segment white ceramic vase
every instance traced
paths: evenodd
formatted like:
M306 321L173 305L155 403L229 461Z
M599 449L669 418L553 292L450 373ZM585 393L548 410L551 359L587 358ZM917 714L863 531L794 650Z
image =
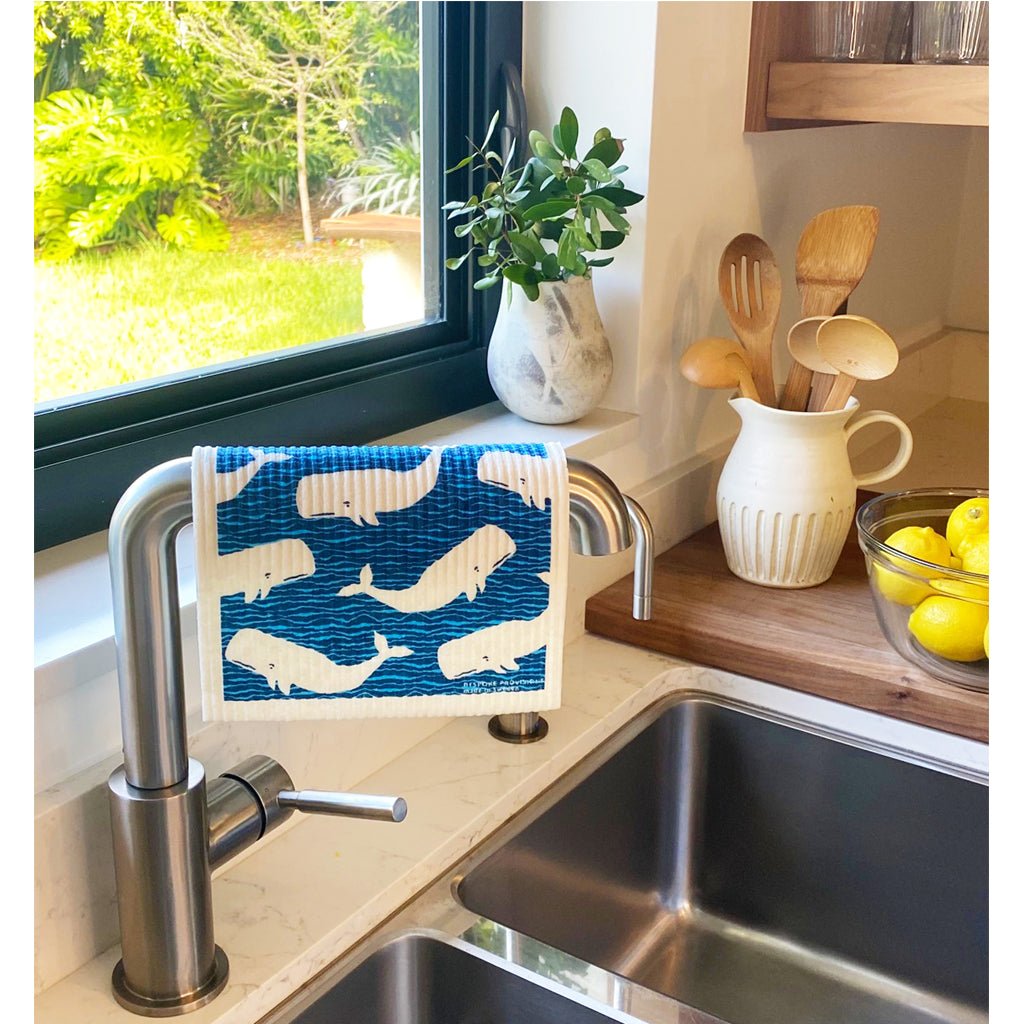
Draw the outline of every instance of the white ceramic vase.
M610 382L613 367L612 352L597 309L591 278L575 276L564 282L540 282L540 297L531 303L521 288L504 281L500 307L491 336L487 357L488 377L496 395L506 408L530 422L550 424L567 423L581 418L598 405Z
M903 470L911 455L914 443L907 424L889 412L874 411L849 424L860 405L852 397L843 410L816 413L784 411L743 398L732 398L729 403L741 418L741 430L724 466L716 492L719 526L729 570L741 578L760 585L784 588L804 588L823 583L831 576L847 537L854 516L857 487L885 481ZM857 476L852 472L847 446L850 436L869 423L891 422L901 434L899 451L891 463L879 470Z

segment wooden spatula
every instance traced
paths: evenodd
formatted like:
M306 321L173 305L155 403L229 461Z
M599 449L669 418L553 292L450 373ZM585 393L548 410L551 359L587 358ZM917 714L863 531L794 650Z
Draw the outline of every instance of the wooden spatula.
M796 279L801 298L802 317L832 316L860 282L871 258L878 230L879 212L877 206L853 205L828 209L818 214L806 225L798 243L796 257ZM792 410L806 410L814 376L807 368L794 363L788 376L780 408ZM823 378L817 386L827 389L832 382Z

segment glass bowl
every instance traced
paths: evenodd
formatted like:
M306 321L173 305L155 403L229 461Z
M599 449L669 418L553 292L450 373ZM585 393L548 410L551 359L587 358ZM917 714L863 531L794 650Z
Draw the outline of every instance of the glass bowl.
M954 597L976 607L982 607L987 618L989 577L957 569L942 567L901 552L884 542L896 530L909 526L931 527L944 537L949 513L966 499L989 496L987 489L952 489L919 489L883 494L868 501L857 511L856 522L859 545L864 554L877 619L888 642L903 658L937 679L976 691L988 691L989 662L985 656L976 661L956 661L929 651L918 641L909 628L909 618L922 601L934 596Z

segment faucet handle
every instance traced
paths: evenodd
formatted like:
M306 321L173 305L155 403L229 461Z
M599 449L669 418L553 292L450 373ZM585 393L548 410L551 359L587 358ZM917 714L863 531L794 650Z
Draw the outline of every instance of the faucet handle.
M408 814L404 798L307 790L297 791L287 771L275 760L265 755L253 755L211 781L207 788L208 848L211 867L218 866L280 825L296 810L366 819L402 822Z
M316 813L375 820L402 822L407 816L407 803L403 797L378 796L311 790L282 790L277 795L277 802L282 808L298 810L308 813Z

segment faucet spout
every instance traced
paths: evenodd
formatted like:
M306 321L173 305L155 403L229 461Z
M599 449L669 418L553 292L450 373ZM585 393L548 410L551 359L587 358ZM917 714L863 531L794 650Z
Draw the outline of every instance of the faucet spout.
M567 458L568 472L571 545L575 553L589 556L614 554L635 546L633 617L639 620L650 620L652 613L652 598L654 543L653 529L647 513L635 499L622 493L607 475L589 463Z
M610 478L595 466L571 457L567 460L569 500L570 532L572 549L579 555L600 556L617 553L626 549L633 543L633 538L628 507L620 490Z
M108 538L126 782L139 789L160 789L183 782L189 776L175 544L179 532L191 519L191 459L183 458L156 466L136 480L123 495L112 515Z

